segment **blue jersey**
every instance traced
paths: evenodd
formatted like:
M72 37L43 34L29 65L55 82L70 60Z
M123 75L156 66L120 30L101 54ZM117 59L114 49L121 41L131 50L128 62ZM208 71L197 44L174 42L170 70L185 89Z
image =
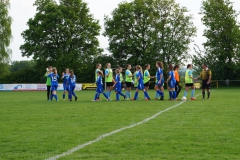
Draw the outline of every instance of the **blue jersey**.
M77 85L76 84L76 76L74 74L73 77L69 76L68 79L68 85L73 86Z
M143 84L143 76L141 72L142 71L138 71L136 75L137 78L139 78L138 82L142 84Z
M64 74L62 78L63 78L63 84L66 84L68 80L69 76L69 74Z
M103 85L102 76L98 76L96 83L97 84L97 88L103 88Z
M121 86L120 75L121 74L117 74L115 78L115 82L117 82L116 85L116 87L120 87Z
M175 82L176 80L175 81L175 76L174 71L169 71L169 74L167 75L171 76L171 77L170 81Z
M163 70L160 68L158 68L157 71L157 77L156 75L157 79L157 82L159 82L161 77L162 74L162 80L161 80L163 83L164 79L163 74Z
M58 85L58 79L59 77L57 73L56 75L53 73L52 73L47 76L51 78L51 85Z

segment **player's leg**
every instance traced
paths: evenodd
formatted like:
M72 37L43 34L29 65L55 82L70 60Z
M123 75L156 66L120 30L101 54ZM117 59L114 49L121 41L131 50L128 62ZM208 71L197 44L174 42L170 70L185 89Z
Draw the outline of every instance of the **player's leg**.
M184 97L187 97L188 92L189 88L188 84L186 84L186 88L184 93Z
M47 86L47 100L51 99L50 98L50 92L51 86Z
M196 99L194 95L195 95L195 89L194 85L191 86L192 90L191 95L191 100L195 100Z

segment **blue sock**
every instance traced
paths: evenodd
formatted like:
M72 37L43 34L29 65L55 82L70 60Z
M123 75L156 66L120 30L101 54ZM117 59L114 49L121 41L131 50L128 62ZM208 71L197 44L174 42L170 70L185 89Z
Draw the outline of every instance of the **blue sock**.
M144 92L145 97L148 99L150 99L150 98L147 92Z
M129 98L129 93L130 92L126 91L126 97Z
M145 91L144 93L144 99L146 99L147 98L145 94Z
M103 91L103 95L104 95L107 100L108 98L108 97ZM99 93L99 95L100 95L100 94Z
M73 91L72 95L75 97L77 97L75 93Z
M158 92L156 92L155 97L155 98L159 98L159 96L160 96Z
M157 90L157 93L160 95L162 95L162 92L159 90Z
M131 90L129 93L129 97L131 100Z
M95 101L97 99L98 95L98 93L96 93L94 99Z
M63 99L65 99L65 94L63 94Z
M69 99L71 99L71 95L69 93L68 98Z
M51 101L53 97L53 94L51 94L50 99Z
M163 91L161 96L164 97L164 93Z
M56 100L58 100L58 96L55 94L54 96Z
M169 91L169 98L172 99L173 97L173 92L171 91Z
M121 96L125 97L125 96L122 92L118 92Z
M116 100L119 101L120 99L119 95L120 94L116 93Z
M195 91L196 90L192 90L191 97L191 98L194 97Z
M173 91L173 99L176 99L176 91Z
M188 92L186 90L184 93L184 97L187 97Z
M134 99L135 100L139 99L138 98L138 92L135 92Z
M109 91L109 99L111 96L111 91Z

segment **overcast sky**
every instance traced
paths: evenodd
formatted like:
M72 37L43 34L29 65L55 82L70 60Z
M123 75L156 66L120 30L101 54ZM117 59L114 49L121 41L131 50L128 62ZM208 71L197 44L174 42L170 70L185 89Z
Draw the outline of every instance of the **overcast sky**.
M11 5L10 16L11 16L13 20L12 27L12 31L13 39L10 47L11 47L13 53L12 56L12 61L19 60L25 60L29 59L26 57L22 57L19 48L24 42L24 41L21 35L22 32L27 29L27 25L26 24L29 19L29 18L33 18L36 12L36 8L32 4L36 1L34 0L10 0ZM110 15L111 11L113 11L122 0L85 0L83 1L87 2L90 9L90 11L94 16L94 18L100 20L100 24L102 27L102 32L103 30L103 23L104 15ZM201 45L205 40L206 39L202 36L203 34L204 27L201 22L201 18L199 14L201 4L202 0L174 0L182 6L184 6L188 8L190 14L193 14L194 19L194 23L198 30L197 32L197 36L194 43L201 47L203 45ZM107 49L108 45L108 39L100 35L99 39L100 43L100 47L104 49L104 53L109 53ZM240 0L231 0L231 2L234 2L234 8L236 11L240 11ZM194 53L193 48L192 50L193 43L190 47L191 49L190 53ZM240 22L240 16L238 19L239 19Z

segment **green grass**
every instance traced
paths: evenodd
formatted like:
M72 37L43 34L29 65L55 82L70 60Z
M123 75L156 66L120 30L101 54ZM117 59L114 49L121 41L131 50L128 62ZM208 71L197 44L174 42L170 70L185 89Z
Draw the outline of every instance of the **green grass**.
M122 101L118 102L112 101L90 102L94 95L94 91L82 91L77 93L80 101L74 102L62 101L61 97L59 102L50 102L45 100L46 92L0 92L1 99L0 106L0 159L45 159L62 153L74 147L92 140L104 134L115 130L141 121L155 114L180 102L172 101L157 101L153 100L149 101ZM197 160L208 159L213 160L240 159L240 98L239 89L232 89L224 90L219 89L212 92L210 101L202 101L200 96L194 101L188 101L179 106L164 113L146 123L110 136L60 159L65 159L69 160L76 159L162 159L166 160L181 159ZM150 95L153 99L155 92L150 90ZM200 90L195 94L201 94ZM143 97L142 92L138 96ZM62 93L58 92L60 98Z

